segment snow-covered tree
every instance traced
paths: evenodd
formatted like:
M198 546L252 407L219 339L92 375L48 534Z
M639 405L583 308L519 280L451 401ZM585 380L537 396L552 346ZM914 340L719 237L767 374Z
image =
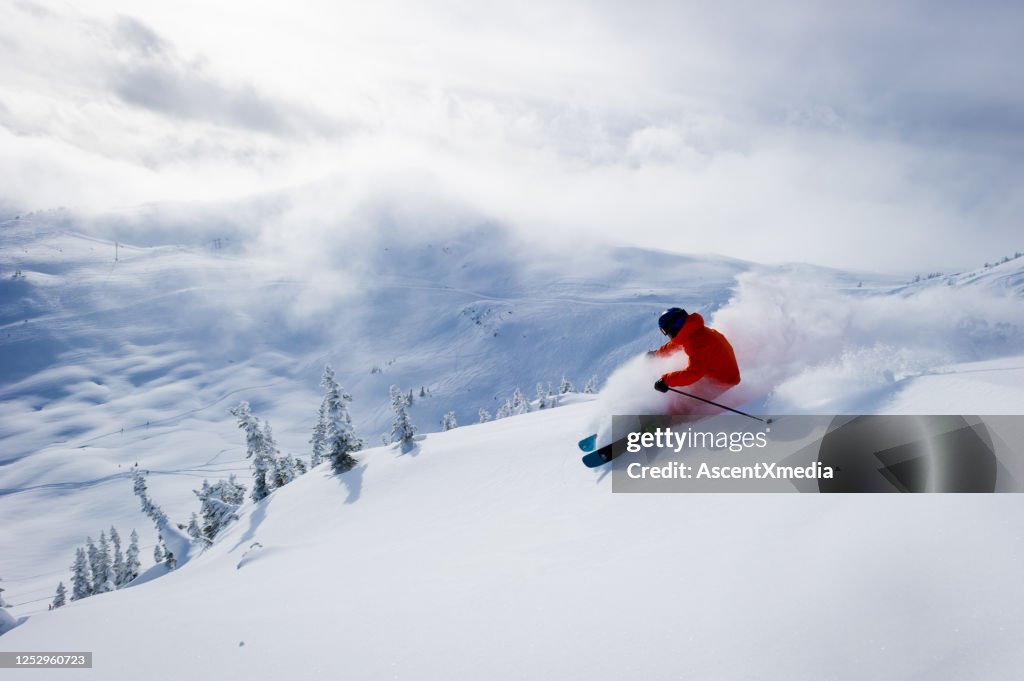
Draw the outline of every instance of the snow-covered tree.
M113 570L111 561L109 544L105 532L101 531L99 542L96 546L96 560L93 566L93 571L94 593L106 593L112 591L116 588Z
M486 409L480 408L479 411L479 423L485 423L491 421L492 417L490 413Z
M392 442L399 443L403 451L407 451L412 445L416 431L416 427L412 422L408 413L409 404L402 392L394 385L390 388L391 400L391 405L395 415L392 426L391 437Z
M164 558L163 563L170 570L174 570L177 566L178 560L173 551L168 546L163 536L162 535L157 538L162 546Z
M121 542L119 534L113 526L110 527L110 542L113 548L113 558L112 565L114 577L114 585L116 589L124 583L125 562L121 547Z
M54 609L64 606L66 603L67 593L62 581L58 585L55 596L52 602L51 607Z
M457 427L457 423L456 416L454 411L448 411L443 417L441 421L442 430L447 431L453 429Z
M425 386L421 386L421 388L419 392L419 397L424 399L427 395L425 388Z
M529 402L525 397L525 396L517 386L514 390L511 400L512 412L514 414L521 414L529 412L530 408Z
M309 465L300 457L293 457L295 471L297 476L305 475L309 470Z
M500 419L508 417L513 414L513 406L511 400L506 399L503 405L499 409L496 413L495 418Z
M145 481L145 477L136 465L132 471L134 490L135 494L140 498L142 509L153 521L161 541L164 545L164 563L171 569L179 563L188 559L190 554L191 540L176 525L172 523L162 509L150 499Z
M362 449L364 443L356 434L348 408L353 398L337 383L333 369L327 364L320 384L325 390L324 403L326 407L326 441L325 456L331 461L332 469L337 473L344 473L353 468L359 461L352 454Z
M272 466L270 472L270 480L273 488L276 489L284 486L294 480L298 475L296 469L294 457L290 454L283 457L275 456L272 460ZM272 441L272 436L270 432L268 423L266 430L267 438Z
M200 515L201 519L200 529L203 536L211 542L223 528L233 520L237 519L236 513L244 500L245 487L236 482L235 477L232 473L228 480L221 480L213 485L204 480L201 489L193 490L201 503Z
M6 601L2 593L6 590L0 586L0 608L7 608L11 607ZM1 578L0 581L4 581Z
M411 387L407 394L406 399L406 403L409 408L413 405L414 401L413 389Z
M537 397L538 409L543 409L548 406L546 397L546 391L542 383L538 382L536 386L536 393Z
M188 535L201 544L206 545L210 543L202 531L198 517L196 513L192 512L187 529Z
M138 533L133 529L130 536L130 542L126 554L124 568L119 585L124 585L129 583L138 576L141 568L139 558Z
M598 378L595 373L588 381L585 385L583 392L587 394L596 394L598 391Z
M71 600L79 600L93 594L93 583L92 574L86 554L85 548L77 548L74 562L71 568L72 572L72 595Z
M571 381L565 376L563 375L560 383L559 390L560 395L564 395L575 391L575 388Z
M136 467L132 468L133 486L133 492L139 497L143 512L153 520L159 531L160 525L168 523L168 519L166 515L159 506L153 503L149 496L144 474Z
M96 593L96 581L100 566L99 552L97 547L91 536L87 536L85 551L93 581L89 588L90 595Z
M318 418L313 430L312 436L309 442L312 446L312 451L310 463L310 467L314 467L320 464L323 460L326 449L328 429L327 415L328 409L326 396L320 406L318 413Z
M162 545L159 540L154 547L154 551L153 555L154 561L157 564L163 563L165 559L165 554L163 550Z
M272 490L268 477L271 473L276 453L276 446L271 439L268 443L267 437L270 427L263 428L259 419L252 414L248 402L243 401L230 412L237 418L239 428L245 432L246 440L246 458L252 459L252 466L254 481L251 497L255 501L260 501L268 495Z

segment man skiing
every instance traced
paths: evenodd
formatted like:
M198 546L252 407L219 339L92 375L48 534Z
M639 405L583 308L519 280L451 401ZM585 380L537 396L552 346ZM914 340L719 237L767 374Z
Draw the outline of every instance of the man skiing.
M662 414L667 417L712 414L726 410L757 419L762 419L713 402L706 407L703 402L715 398L740 383L740 374L732 346L721 333L706 326L701 315L696 313L689 314L681 308L670 308L659 317L659 328L670 340L657 350L650 351L648 355L666 358L684 351L688 358L688 365L683 369L666 373L654 384L654 389L664 393L675 387L686 387L686 394L674 395L663 407ZM579 448L588 454L582 458L585 466L593 468L606 464L618 454L616 447L624 444L625 438L613 443L609 423L597 432L579 441ZM657 424L660 417L646 416L633 416L637 421L635 429L643 430Z
M681 351L685 352L689 360L687 368L666 373L653 386L660 392L668 392L671 387L689 387L687 391L706 399L712 399L740 383L740 374L733 349L728 340L719 332L705 325L703 317L698 313L688 313L680 308L670 308L659 317L659 328L670 340L652 354L659 357L668 357ZM678 404L683 413L692 413L692 405Z

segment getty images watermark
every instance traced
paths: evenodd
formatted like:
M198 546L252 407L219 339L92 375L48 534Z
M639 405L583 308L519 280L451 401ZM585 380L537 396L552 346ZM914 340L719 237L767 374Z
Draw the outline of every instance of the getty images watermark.
M778 416L758 421L745 416L728 414L702 417L621 416L613 417L612 489L619 493L663 492L1024 492L1024 447L1015 443L1024 443L1024 416Z

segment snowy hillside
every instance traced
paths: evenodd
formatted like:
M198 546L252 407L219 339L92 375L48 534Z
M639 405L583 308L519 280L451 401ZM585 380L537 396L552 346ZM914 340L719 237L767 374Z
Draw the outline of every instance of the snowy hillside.
M1016 496L974 496L612 495L608 476L582 467L565 438L589 418L589 403L431 435L409 456L384 447L364 453L362 466L337 478L319 468L247 511L211 550L172 574L153 582L71 604L55 612L38 614L2 638L6 650L95 650L94 670L74 672L76 678L109 680L147 678L300 679L754 678L794 680L888 678L1011 680L1020 677L1023 585L1019 577L1024 554L1019 528L1020 502Z
M66 572L75 547L111 524L141 531L145 558L156 539L150 527L139 522L137 501L131 497L127 470L137 462L151 472L149 486L173 516L185 521L197 503L191 489L234 472L247 479L244 440L227 411L242 399L248 400L258 416L269 419L283 451L306 457L320 399L319 377L328 361L354 399L352 410L358 432L372 447L390 427L389 386L415 391L411 415L424 433L439 430L441 416L453 409L460 424L475 423L482 407L493 415L517 386L532 398L538 381L557 389L564 374L581 388L594 374L603 379L626 358L659 342L652 318L681 297L708 312L727 300L735 275L751 266L724 258L694 258L624 248L573 255L541 251L524 258L525 247L495 228L458 230L444 243L393 231L339 249L336 265L300 270L262 250L253 254L239 247L237 235L192 246L125 244L73 230L60 212L3 223L0 266L0 516L18 519L0 537L8 599L19 613L39 611ZM52 506L62 522L37 510Z
M574 395L560 408L474 426L480 407L493 413L517 385L532 398L537 382L604 380L635 355L661 342L653 321L670 304L702 312L736 347L745 382L728 398L755 411L778 413L1022 413L1024 409L1024 312L1019 259L971 273L916 282L798 265L772 266L619 247L561 250L522 243L496 228L471 226L428 239L397 229L374 232L309 260L241 244L238 232L184 245L115 241L102 229L49 214L0 224L0 576L22 625L3 636L4 648L97 650L96 678L128 678L168 644L187 652L165 677L282 678L299 667L307 678L614 678L641 670L647 678L673 677L671 660L685 658L694 676L736 678L755 654L787 678L818 678L838 656L874 674L1009 678L1008 641L1022 632L1005 590L1024 553L1010 518L1020 513L1013 498L916 500L611 496L610 481L581 467L574 442L604 416L660 399L647 382L613 381L596 400ZM412 417L429 437L411 455L380 447L363 453L361 467L338 478L319 468L254 506L208 552L167 576L46 613L58 580L67 580L75 548L111 525L142 536L143 568L151 565L155 533L132 495L128 470L136 462L147 471L151 494L178 523L199 507L192 489L234 473L250 484L243 437L227 410L243 399L272 424L282 451L305 457L320 398L319 374L328 361L352 395L356 429L372 448L389 427L388 388L413 389ZM961 557L996 551L999 560L980 568ZM436 434L450 409L463 427ZM754 632L758 648L738 655L735 646ZM950 615L948 620L928 616L921 602ZM793 641L807 642L806 655L791 655ZM837 631L862 632L854 647ZM601 644L614 631L617 646Z

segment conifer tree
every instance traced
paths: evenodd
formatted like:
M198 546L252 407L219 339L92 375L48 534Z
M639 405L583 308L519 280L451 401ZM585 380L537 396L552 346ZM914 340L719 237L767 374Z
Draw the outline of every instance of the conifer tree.
M145 477L136 466L132 472L135 493L140 499L142 509L153 521L162 545L163 561L171 570L180 561L188 559L191 544L191 540L176 525L172 523L162 509L150 499L145 481Z
M512 414L521 414L529 412L529 403L525 396L517 386L514 390L511 400Z
M282 487L295 479L298 475L297 467L295 458L290 454L283 457L279 457L275 458L271 478L275 489Z
M598 378L595 373L589 380L584 387L583 392L587 394L594 394L598 392Z
M408 451L412 446L416 429L409 416L407 408L409 404L400 390L395 386L391 386L391 405L395 415L392 426L391 437L392 442L398 443L403 451Z
M135 466L132 471L133 481L133 492L139 497L143 512L153 520L159 531L160 526L169 522L168 518L159 506L152 502L148 494L148 490L143 473Z
M195 541L203 545L209 545L209 541L203 533L200 524L197 514L192 512L189 523L187 527L187 533Z
M126 554L124 570L120 585L124 585L129 583L139 575L141 567L139 559L139 554L138 537L137 532L133 529L130 536L130 542Z
M348 411L348 406L353 398L337 383L333 369L328 364L325 368L321 383L324 388L327 420L325 456L331 461L332 469L337 473L344 473L353 468L359 461L352 454L362 449L363 441L357 436Z
M309 442L312 446L312 452L310 462L310 468L315 467L320 464L323 460L326 449L327 433L328 428L327 415L328 409L326 395L321 404L318 413L318 418Z
M110 541L113 548L113 560L112 565L114 576L114 584L115 588L120 587L124 582L125 563L121 548L121 543L119 534L113 526L110 527Z
M79 600L93 594L93 581L91 572L85 550L80 547L77 548L74 562L72 566L72 595L71 600Z
M165 556L164 563L167 568L172 571L176 569L178 563L177 559L173 553L165 548Z
M491 413L481 407L479 410L479 423L485 423L491 421L492 419Z
M203 535L207 540L212 541L223 528L233 520L237 519L236 513L244 500L245 487L236 482L235 476L231 474L228 480L221 480L213 485L204 480L202 488L194 491L201 503L200 514L201 518L200 529Z
M575 388L571 382L567 377L563 375L560 385L559 390L560 395L564 395L575 391Z
M54 609L64 606L66 603L66 589L61 581L58 585L55 596L52 602L51 607Z
M95 580L99 565L99 554L97 546L91 536L87 536L85 551L93 581L89 588L90 594L96 593L95 584Z
M111 561L109 544L106 536L105 531L101 531L100 538L96 548L96 561L93 566L94 593L106 593L112 591L116 588Z
M456 416L454 411L448 411L441 420L442 430L447 431L453 429L457 427L457 423Z
M283 469L279 461L280 453L275 441L269 421L263 420L262 430L263 440L263 453L266 463L266 478L268 482L269 489L273 490L290 482L294 475L289 475L287 470Z
M261 426L259 419L252 414L248 402L243 401L230 412L237 418L239 428L245 432L246 440L246 458L252 459L252 466L254 482L251 498L257 502L268 496L272 489L268 477L271 473L273 461L273 453L276 448L272 441L268 442L266 437L268 430Z

